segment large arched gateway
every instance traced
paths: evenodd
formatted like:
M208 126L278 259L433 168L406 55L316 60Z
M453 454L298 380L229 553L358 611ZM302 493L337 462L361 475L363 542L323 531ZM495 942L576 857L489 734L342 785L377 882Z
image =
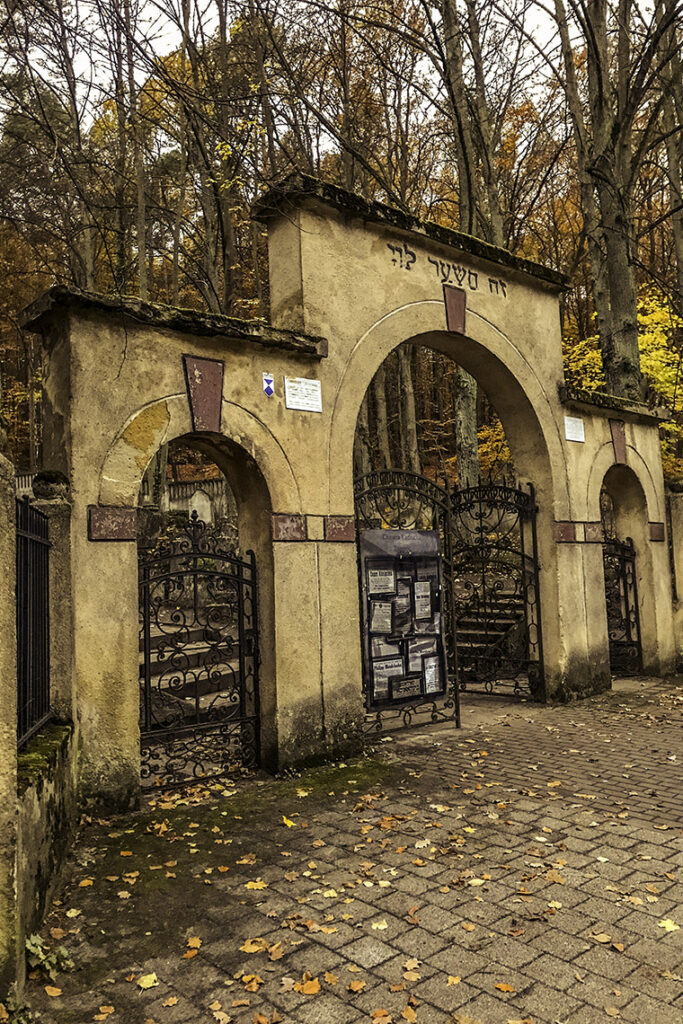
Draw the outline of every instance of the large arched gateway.
M369 710L361 652L352 450L357 417L364 393L384 358L406 340L444 352L477 378L495 403L511 447L522 493L533 488L542 677L548 698L565 698L609 688L610 672L600 496L606 486L633 527L646 668L663 674L673 666L674 650L662 476L656 417L643 406L567 391L563 379L558 295L567 284L560 275L477 241L297 175L260 200L255 215L268 224L271 325L53 288L27 311L25 324L45 337L45 465L68 474L72 495L71 566L74 606L73 650L83 793L124 802L137 792L140 777L137 499L143 476L158 447L186 434L206 450L227 479L238 506L240 546L253 552L258 582L259 679L258 734L262 764L279 766L340 751L357 743Z

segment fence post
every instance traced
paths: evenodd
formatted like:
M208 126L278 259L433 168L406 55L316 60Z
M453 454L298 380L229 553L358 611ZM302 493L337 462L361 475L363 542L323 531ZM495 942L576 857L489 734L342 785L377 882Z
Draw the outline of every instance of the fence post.
M4 582L0 587L0 749L2 753L0 757L0 1000L4 997L14 982L18 960L14 879L16 847L17 791L17 662L16 639L16 516L14 468L6 458L0 454L0 579Z
M57 719L76 723L77 717L75 709L76 699L73 690L73 616L71 562L71 502L67 499L68 485L65 477L58 481L45 481L43 473L35 476L33 506L48 518L51 545L49 563L50 682L51 692L51 705Z

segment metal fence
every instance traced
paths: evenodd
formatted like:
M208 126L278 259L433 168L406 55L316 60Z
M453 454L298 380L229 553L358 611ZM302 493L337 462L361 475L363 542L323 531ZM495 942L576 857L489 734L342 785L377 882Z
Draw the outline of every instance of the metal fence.
M16 613L17 635L17 733L19 749L50 719L49 624L49 534L47 517L29 503L26 497L16 501Z

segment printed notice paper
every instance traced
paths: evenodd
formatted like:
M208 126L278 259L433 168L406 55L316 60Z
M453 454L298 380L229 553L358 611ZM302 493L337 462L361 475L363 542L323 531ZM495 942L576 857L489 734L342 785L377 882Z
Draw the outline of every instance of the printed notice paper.
M584 420L579 417L565 416L565 436L566 440L583 443L585 441Z
M371 601L371 613L370 632L375 633L390 634L392 631L392 602Z
M322 404L321 383L318 379L296 378L285 377L285 404L288 409L322 413Z
M368 590L369 594L391 594L395 593L396 587L395 574L393 569L369 569L368 574Z
M415 616L416 619L430 619L432 614L431 603L431 588L430 581L414 581Z

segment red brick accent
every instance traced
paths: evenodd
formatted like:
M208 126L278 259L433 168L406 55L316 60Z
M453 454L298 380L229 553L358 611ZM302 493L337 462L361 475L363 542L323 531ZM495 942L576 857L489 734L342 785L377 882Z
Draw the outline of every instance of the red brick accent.
M137 541L137 508L88 506L88 539L95 542L104 541Z
M598 522L584 522L584 534L585 542L590 543L602 543L604 539L604 533L602 523Z
M220 432L224 365L221 361L185 355L183 357L188 398L194 431Z
M558 542L572 542L576 541L576 532L575 523L566 521L562 522L555 522L555 537Z
M354 517L350 516L326 516L324 520L324 536L326 541L335 542L354 542L356 538L356 534Z
M649 532L650 540L654 542L662 542L666 540L665 529L665 524L662 522L649 522Z
M308 538L306 521L305 516L297 514L280 514L274 513L272 516L272 536L274 541L306 541Z
M613 446L615 463L622 464L626 464L627 460L625 430L625 424L623 420L614 419L610 419L609 422Z
M462 334L465 332L466 314L466 294L464 290L444 283L443 288L444 301L446 313L447 330Z

